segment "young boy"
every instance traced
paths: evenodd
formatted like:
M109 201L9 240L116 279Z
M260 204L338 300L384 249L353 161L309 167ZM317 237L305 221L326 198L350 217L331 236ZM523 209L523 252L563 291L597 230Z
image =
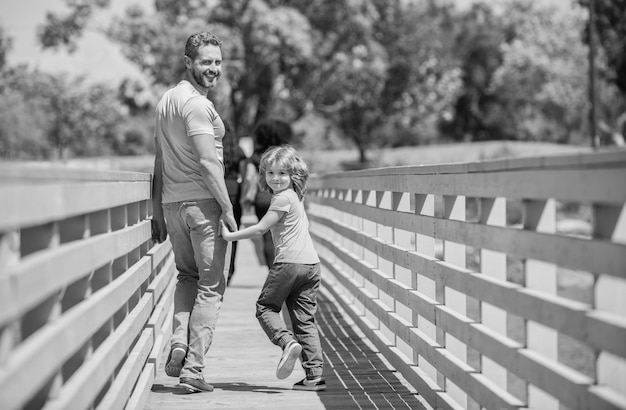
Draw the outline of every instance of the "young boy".
M326 389L326 383L322 377L323 367L322 350L314 315L317 308L317 296L321 280L320 262L309 233L309 223L302 203L308 178L308 168L296 150L289 146L272 147L262 155L260 167L260 189L268 191L272 194L269 210L258 223L233 233L222 221L221 230L224 240L233 241L260 236L270 229L275 248L275 258L256 304L256 316L261 326L271 341L282 348L283 352L276 371L277 378L284 379L292 373L295 363L300 355L306 377L294 385L292 389L317 391ZM280 314L283 302L287 307L295 335L287 328Z

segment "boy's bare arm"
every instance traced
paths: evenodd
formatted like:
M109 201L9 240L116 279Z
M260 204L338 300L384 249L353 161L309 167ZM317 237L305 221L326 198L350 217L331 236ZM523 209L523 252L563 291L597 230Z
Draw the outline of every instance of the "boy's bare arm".
M226 225L222 220L221 227L221 233L223 238L229 241L236 241L261 236L271 228L283 216L284 212L272 210L269 210L258 223L237 231L233 232Z

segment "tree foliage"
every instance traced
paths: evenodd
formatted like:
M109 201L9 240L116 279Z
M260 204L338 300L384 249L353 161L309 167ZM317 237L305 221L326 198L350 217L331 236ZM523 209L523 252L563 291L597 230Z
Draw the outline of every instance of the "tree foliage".
M463 141L498 139L508 139L512 137L499 123L500 117L498 113L500 106L499 97L489 89L495 72L502 62L502 53L500 46L506 39L507 33L501 20L490 6L485 3L477 3L458 17L455 32L454 52L459 60L459 65L461 70L462 86L454 105L454 112L449 121L442 121L441 126L442 130L454 140Z
M213 96L227 118L231 119L237 134L248 133L257 122L268 116L278 116L293 122L313 109L327 116L358 147L364 161L366 149L373 145L385 145L403 141L423 121L436 124L438 116L449 114L460 71L450 64L450 58L438 52L445 50L445 31L451 23L449 7L439 6L437 1L429 1L424 11L402 1L352 0L216 1L205 2L160 0L155 2L156 14L150 14L132 6L123 18L116 20L107 33L123 47L125 55L150 75L155 84L162 86L170 85L179 79L183 70L181 50L188 34L208 27L224 40L225 72L226 82L222 82ZM414 17L429 28L420 31L432 41L430 46L416 35ZM64 19L48 19L48 25ZM438 18L438 11L445 11L443 18Z
M36 71L30 72L24 67L17 68L3 72L0 89L2 100L8 103L3 111L2 128L3 157L18 157L17 153L22 153L21 157L65 159L69 157L103 155L115 153L113 149L119 136L119 126L125 116L125 109L120 102L116 92L103 86L85 86L83 79L69 79L60 75L51 75Z
M223 39L223 78L210 96L236 135L249 135L256 123L269 116L289 121L324 117L323 130L341 135L356 146L364 163L372 147L426 144L450 140L467 141L498 139L543 140L568 143L585 141L588 109L586 11L589 0L576 0L583 8L545 8L529 0L509 0L498 5L483 1L461 12L448 0L154 0L154 9L148 10L132 5L102 30L145 75L150 90L126 78L117 89L86 85L83 79L72 79L31 71L24 67L5 67L11 40L0 30L1 111L0 116L0 148L4 157L27 155L33 157L83 155L110 153L130 154L149 149L150 109L158 95L181 79L184 69L182 54L189 33L210 29ZM598 37L598 97L601 119L611 125L624 118L626 79L626 0L594 0L597 17L595 27ZM66 0L66 13L48 13L38 37L45 48L75 48L77 38L92 25L100 11L110 6L110 0ZM43 131L26 132L30 124Z
M582 42L578 28L583 25L584 15L580 9L574 8L558 12L538 6L528 0L512 3L503 20L510 30L511 39L500 47L503 61L494 74L489 90L499 98L503 122L502 127L506 132L521 140L538 140L563 143L572 140L582 141L586 125L586 115L579 115L588 111L587 90L587 50Z
M598 44L606 58L607 62L605 76L619 88L622 94L626 95L626 0L579 0L579 3L588 11L592 4L594 5L595 23L595 31L598 37ZM585 41L589 44L588 27L589 21L588 19L585 28Z

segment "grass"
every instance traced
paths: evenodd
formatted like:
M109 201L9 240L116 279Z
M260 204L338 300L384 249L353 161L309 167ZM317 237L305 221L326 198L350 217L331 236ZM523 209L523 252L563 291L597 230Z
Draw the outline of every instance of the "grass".
M471 162L529 156L542 156L562 154L571 154L591 151L588 147L542 143L534 143L507 141L489 141L485 142L464 143L411 147L375 149L368 151L369 162L368 167L379 167L438 164ZM357 167L359 153L355 150L335 150L331 151L314 150L302 152L312 172L334 172Z
M561 154L571 154L591 151L588 147L542 143L533 143L509 141L490 141L484 142L450 144L410 147L375 149L368 151L368 167L379 167L436 164L470 162L529 156L543 156ZM354 149L340 149L338 150L303 150L302 154L310 168L311 173L325 173L363 167L358 162L358 151ZM143 155L141 156L92 158L88 159L76 159L67 161L68 165L122 170L152 173L154 155Z

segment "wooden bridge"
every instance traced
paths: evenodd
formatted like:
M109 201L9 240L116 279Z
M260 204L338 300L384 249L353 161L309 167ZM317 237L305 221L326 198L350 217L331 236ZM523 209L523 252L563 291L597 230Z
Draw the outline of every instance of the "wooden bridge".
M254 304L267 268L258 265L250 240L241 242L235 279L228 289L204 377L217 388L213 393L185 394L162 371L170 334L175 269L169 243L156 245L150 241L150 174L0 164L0 409L284 409L466 409L532 408L537 409L626 409L626 151L429 166L384 168L312 177L307 201L314 239L323 263L323 283L318 320L322 335L328 391L313 393L289 389L303 374L299 368L286 381L273 378L280 350L268 342L254 318Z

